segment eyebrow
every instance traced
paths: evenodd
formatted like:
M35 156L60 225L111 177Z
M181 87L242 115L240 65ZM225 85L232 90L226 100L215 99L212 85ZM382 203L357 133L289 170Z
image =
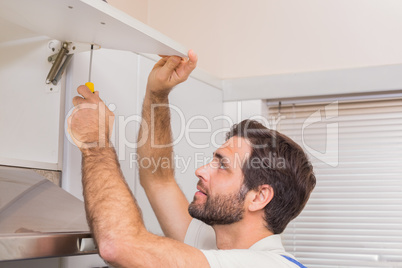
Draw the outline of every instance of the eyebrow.
M213 156L221 160L222 159L225 157L221 154L217 152L215 152L214 151Z
M220 162L225 159L228 161L224 161L224 163L223 163L227 168L231 168L231 165L230 160L228 160L228 158L223 155L222 154L218 152L214 152L213 155L214 157L218 158L218 159Z

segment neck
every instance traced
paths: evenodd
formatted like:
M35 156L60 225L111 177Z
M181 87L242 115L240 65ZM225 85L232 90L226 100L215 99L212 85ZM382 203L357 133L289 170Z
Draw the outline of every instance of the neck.
M236 223L227 225L216 225L212 226L216 234L216 238L217 244L218 249L247 249L260 240L274 234L266 228L263 223L259 222L253 222L247 221L244 219Z

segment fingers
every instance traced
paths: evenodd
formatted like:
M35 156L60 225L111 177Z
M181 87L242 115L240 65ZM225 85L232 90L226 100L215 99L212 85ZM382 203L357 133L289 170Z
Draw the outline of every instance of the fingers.
M88 103L88 99L93 99L95 95L99 100L99 91L96 91L92 93L87 86L83 85L82 85L77 88L77 92L84 97L79 96L75 96L73 99L73 105L76 106L81 104Z
M184 58L180 58L179 56L175 56L159 55L161 58L156 64L156 66L158 66L162 67L166 66L166 70L168 70L172 71L177 68L180 64L184 65L185 69L190 72L195 69L195 68L197 64L198 58L194 51L193 50L189 50L188 55L188 59Z
M168 81L172 74L175 70L177 66L179 66L181 62L181 58L177 56L172 56L170 57L161 59L161 60L157 63L162 65L160 68L160 72L158 74L159 79L160 79L163 81ZM163 64L162 63L165 59L165 63Z
M168 57L163 57L155 64L155 68L157 66L163 67L168 59Z
M188 78L191 73L196 67L198 59L197 55L195 54L193 50L189 50L188 54L188 58L186 59L183 58L182 62L178 68L177 68L176 72L178 76L177 77L179 82L182 82L188 79Z
M188 51L188 57L170 56L160 55L161 59L156 63L149 76L148 81L148 86L155 92L159 90L167 89L171 90L174 86L187 80L192 71L196 68L198 58L192 49Z
M172 56L170 57L169 57L164 66L165 69L171 73L172 72L176 69L176 68L181 62L181 58L177 56Z
M93 94L87 86L83 85L82 85L77 88L77 92L81 95L86 99L86 98L90 98L94 95Z
M73 105L76 106L77 106L86 102L85 99L79 96L75 96L73 99Z
M196 54L193 50L189 50L188 55L189 58L186 65L185 64L186 73L190 74L196 67L198 59L198 56Z
M189 60L189 64L194 65L196 65L198 60L198 57L196 53L191 49L190 49L188 53Z

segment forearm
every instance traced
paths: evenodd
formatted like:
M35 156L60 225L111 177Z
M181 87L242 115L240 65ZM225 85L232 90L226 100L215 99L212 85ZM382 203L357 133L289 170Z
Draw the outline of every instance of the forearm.
M145 230L140 211L125 181L120 169L114 148L109 147L84 150L82 162L83 184L86 213L89 224L97 242L100 254L104 259L115 267L190 267L209 267L205 258L199 250L170 239L153 235ZM198 262L193 263L194 259Z
M177 184L174 177L174 169L172 136L168 96L173 87L185 81L196 66L197 58L194 52L189 51L189 58L187 59L174 56L163 56L155 65L148 78L147 89L143 105L142 116L143 119L138 137L138 146L140 182L144 189L165 235L183 242L188 226L192 219L188 212L188 201ZM152 163L150 167L143 167L141 164L143 159L147 163Z
M171 181L174 177L174 167L172 141L172 134L170 122L170 113L168 97L167 95L157 96L148 89L143 104L142 115L143 121L140 128L138 139L139 144L143 143L138 149L139 159L139 163L141 163L141 159L147 158L147 163L152 163L152 166L145 168L139 165L140 179L141 183L145 188L147 184L164 183ZM162 160L164 164L161 166Z
M170 123L170 113L168 105L168 96L173 87L185 81L196 66L197 60L196 54L190 50L187 58L182 58L175 56L163 56L155 65L148 78L146 94L143 106L143 120L139 134L139 146L138 151L140 159L147 158L153 163L160 163L158 160L162 159L169 162L165 165L156 164L151 168L144 169L140 164L140 180L143 187L145 188L157 181L161 183L171 183L174 179L174 172L172 155L173 151L172 146L172 135ZM145 141L145 145L140 143Z
M167 96L157 97L148 90L147 91L143 106L143 120L139 135L139 143L142 139L146 139L145 145L138 147L139 160L141 164L141 159L148 158L146 163L153 163L157 165L146 168L139 165L140 181L163 231L166 236L183 242L188 226L192 219L188 212L188 201L177 184L174 175L174 169L171 127L170 124L170 114Z
M132 239L140 236L145 233L145 229L139 208L125 181L119 165L115 151L113 147L89 149L83 152L82 165L83 189L87 219L98 245L100 253L105 259L110 260L114 259L122 246L133 243Z

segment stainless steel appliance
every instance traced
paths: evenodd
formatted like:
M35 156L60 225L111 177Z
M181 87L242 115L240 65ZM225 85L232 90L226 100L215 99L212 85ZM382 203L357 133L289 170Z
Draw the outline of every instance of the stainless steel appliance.
M91 237L90 231L86 221L85 211L83 202L37 173L29 169L0 166L0 261L63 256L97 253L96 247Z

